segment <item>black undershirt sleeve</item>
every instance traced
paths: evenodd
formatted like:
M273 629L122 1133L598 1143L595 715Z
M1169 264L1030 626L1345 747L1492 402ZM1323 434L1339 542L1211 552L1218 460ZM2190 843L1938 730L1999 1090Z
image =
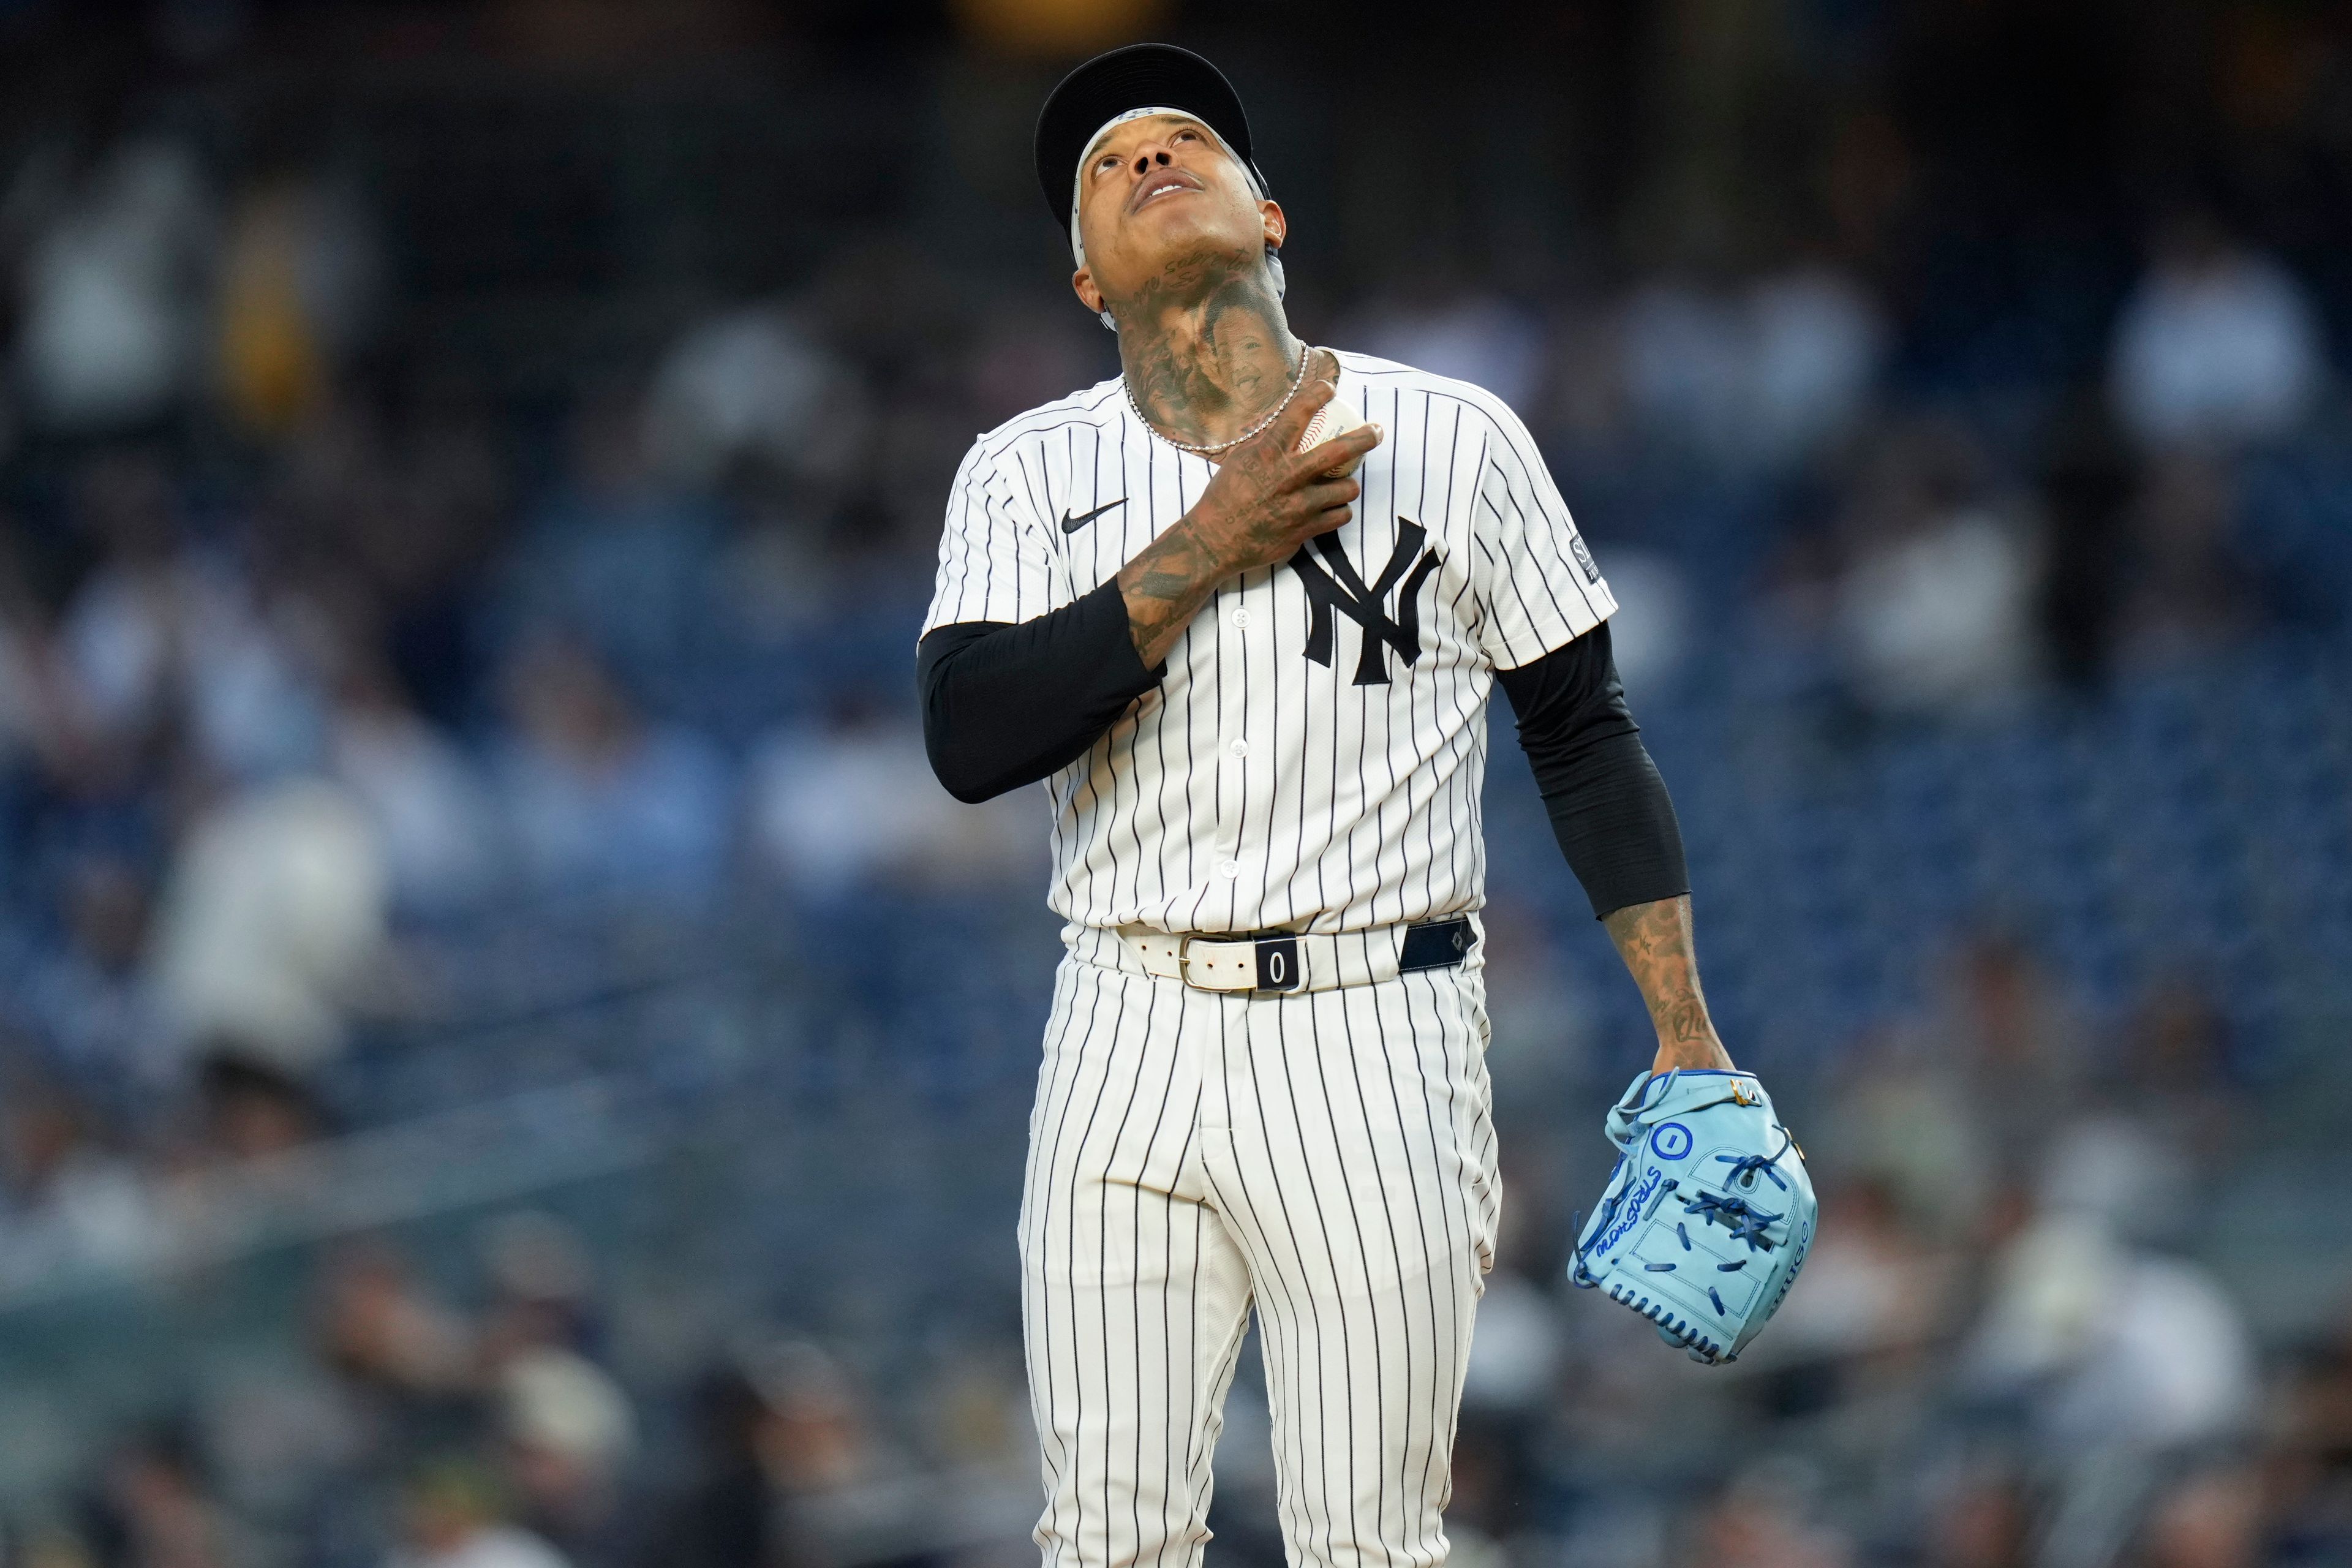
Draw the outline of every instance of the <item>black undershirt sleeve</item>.
M1167 667L1147 671L1133 645L1124 597L1115 578L1063 608L1024 623L969 622L939 626L920 639L917 674L928 755L941 784L960 800L972 805L1046 777L1083 754L1137 698L1159 683Z
M959 799L973 804L1046 777L1080 755L1166 672L1144 669L1132 644L1124 601L1114 580L1059 611L1024 623L964 622L937 628L921 640L918 666L927 750L941 783ZM1598 915L1689 891L1684 849L1671 801L1626 706L1605 624L1527 666L1496 674L1518 717L1518 729L1561 848Z
M1690 890L1683 841L1670 796L1631 715L1613 661L1609 626L1604 623L1526 666L1496 673L1517 716L1518 737L1535 772L1557 838L1599 918L1630 906L1679 896Z

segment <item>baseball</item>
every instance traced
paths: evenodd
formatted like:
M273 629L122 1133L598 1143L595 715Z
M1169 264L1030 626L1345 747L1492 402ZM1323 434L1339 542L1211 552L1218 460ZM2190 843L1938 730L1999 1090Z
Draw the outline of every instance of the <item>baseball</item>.
M1335 397L1318 411L1302 434L1297 450L1306 452L1315 447L1362 424L1362 418ZM1352 473L1360 463L1360 456L1328 471L1327 477L1339 478Z

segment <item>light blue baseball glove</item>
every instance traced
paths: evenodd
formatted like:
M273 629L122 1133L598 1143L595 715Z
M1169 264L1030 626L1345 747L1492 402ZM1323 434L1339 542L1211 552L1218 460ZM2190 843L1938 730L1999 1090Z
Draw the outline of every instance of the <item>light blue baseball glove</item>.
M1578 1237L1568 1279L1579 1288L1598 1289L1652 1321L1664 1339L1705 1363L1728 1363L1748 1345L1784 1300L1814 1237L1817 1204L1801 1153L1754 1075L1716 1068L1639 1075L1605 1121L1606 1134L1622 1152L1598 1207Z

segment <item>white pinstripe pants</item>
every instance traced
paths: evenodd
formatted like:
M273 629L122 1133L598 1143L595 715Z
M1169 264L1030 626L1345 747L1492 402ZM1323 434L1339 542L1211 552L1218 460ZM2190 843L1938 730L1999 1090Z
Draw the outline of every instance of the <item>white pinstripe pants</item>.
M1293 1566L1442 1563L1452 1445L1475 1307L1490 1258L1497 1210L1482 980L1475 968L1423 971L1384 983L1286 997L1219 994L1071 957L1060 965L1034 1110L1020 1229L1027 1359L1048 1502L1035 1531L1047 1568L1192 1567L1202 1561L1221 1413L1253 1304L1263 1329L1282 1526Z

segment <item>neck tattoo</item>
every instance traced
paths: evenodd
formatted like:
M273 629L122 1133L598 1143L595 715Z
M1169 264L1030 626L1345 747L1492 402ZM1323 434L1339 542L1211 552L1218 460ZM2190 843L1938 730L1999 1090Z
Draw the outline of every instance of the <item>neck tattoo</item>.
M1277 404L1257 422L1240 434L1223 442L1203 445L1190 444L1169 436L1155 425L1137 399L1122 374L1122 386L1132 411L1151 433L1182 451L1205 458L1216 457L1259 435L1275 422L1294 399L1304 384L1309 348L1302 340L1299 356L1288 389Z

